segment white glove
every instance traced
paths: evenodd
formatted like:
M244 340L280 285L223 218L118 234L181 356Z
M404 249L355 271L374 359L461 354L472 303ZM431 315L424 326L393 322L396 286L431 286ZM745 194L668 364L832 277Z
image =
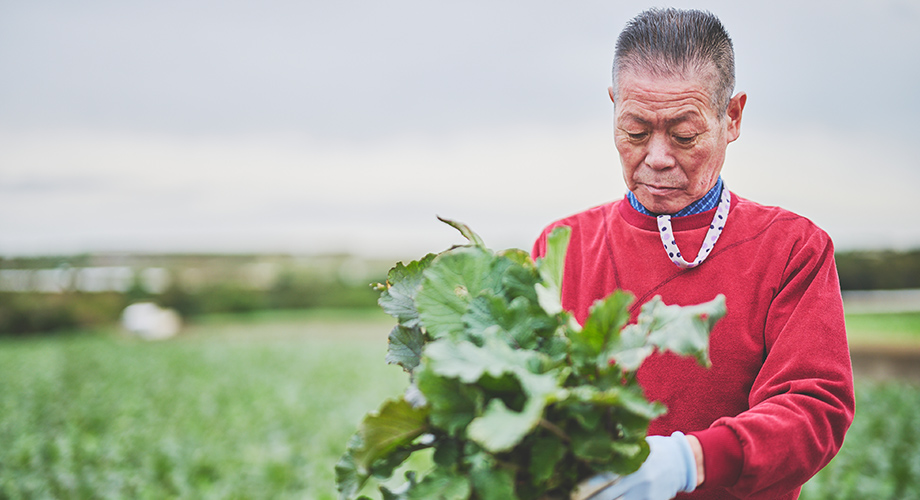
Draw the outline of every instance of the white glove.
M697 486L696 460L687 438L682 432L675 432L670 436L648 436L646 440L650 447L650 453L647 459L637 471L621 478L612 473L601 473L581 483L572 498L589 500L669 500L681 492L693 492Z

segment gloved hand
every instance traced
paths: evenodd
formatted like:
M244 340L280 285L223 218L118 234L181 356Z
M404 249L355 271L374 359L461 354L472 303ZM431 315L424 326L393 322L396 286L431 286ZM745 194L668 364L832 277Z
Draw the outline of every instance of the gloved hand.
M671 500L677 493L694 491L697 484L696 463L694 455L686 436L680 432L675 432L670 436L650 436L646 438L650 448L650 453L647 459L637 471L621 478L611 473L603 473L593 477L582 483L572 497L573 499L598 500ZM593 493L589 493L599 485L609 484L599 491ZM589 496L582 496L586 489Z

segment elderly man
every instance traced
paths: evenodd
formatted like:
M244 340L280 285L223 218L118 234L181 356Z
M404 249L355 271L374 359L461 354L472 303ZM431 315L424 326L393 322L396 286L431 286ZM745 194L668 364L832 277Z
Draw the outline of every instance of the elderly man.
M718 19L707 12L668 10L648 10L629 22L617 42L610 93L615 113L614 135L628 192L625 198L552 223L534 245L534 256L544 255L547 232L558 224L572 227L563 283L563 304L582 322L593 302L620 288L636 295L633 315L646 300L659 294L666 303L688 305L710 300L719 293L726 295L727 315L718 322L710 337L711 370L700 367L693 360L662 353L649 358L637 373L648 398L665 403L668 413L652 422L649 432L650 457L638 472L622 478L597 476L587 486L602 484L593 499L666 499L687 491L686 498L796 498L802 484L828 463L841 446L854 413L854 397L841 298L830 237L809 220L780 208L761 206L726 189L720 176L727 146L739 137L745 93L732 94L734 83L733 44Z

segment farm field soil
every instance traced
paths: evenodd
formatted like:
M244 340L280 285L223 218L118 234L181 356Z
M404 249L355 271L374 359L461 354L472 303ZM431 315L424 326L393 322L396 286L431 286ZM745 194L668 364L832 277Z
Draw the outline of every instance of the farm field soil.
M213 317L189 327L179 338L148 344L113 331L77 332L50 337L0 340L0 499L39 498L276 498L336 499L332 469L363 415L403 390L407 378L399 368L384 364L386 341L393 320L378 312L252 314L244 317ZM920 406L920 386L911 383L857 381L857 416L839 456L804 488L802 499L917 498L920 491L920 426L915 415Z

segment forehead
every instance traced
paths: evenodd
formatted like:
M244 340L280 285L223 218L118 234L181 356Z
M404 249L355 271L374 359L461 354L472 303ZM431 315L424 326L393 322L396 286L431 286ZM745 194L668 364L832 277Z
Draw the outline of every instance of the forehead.
M685 77L675 76L658 76L632 71L619 75L615 106L617 120L627 119L644 122L668 122L716 118L716 113L712 106L710 81L706 78L694 76Z

